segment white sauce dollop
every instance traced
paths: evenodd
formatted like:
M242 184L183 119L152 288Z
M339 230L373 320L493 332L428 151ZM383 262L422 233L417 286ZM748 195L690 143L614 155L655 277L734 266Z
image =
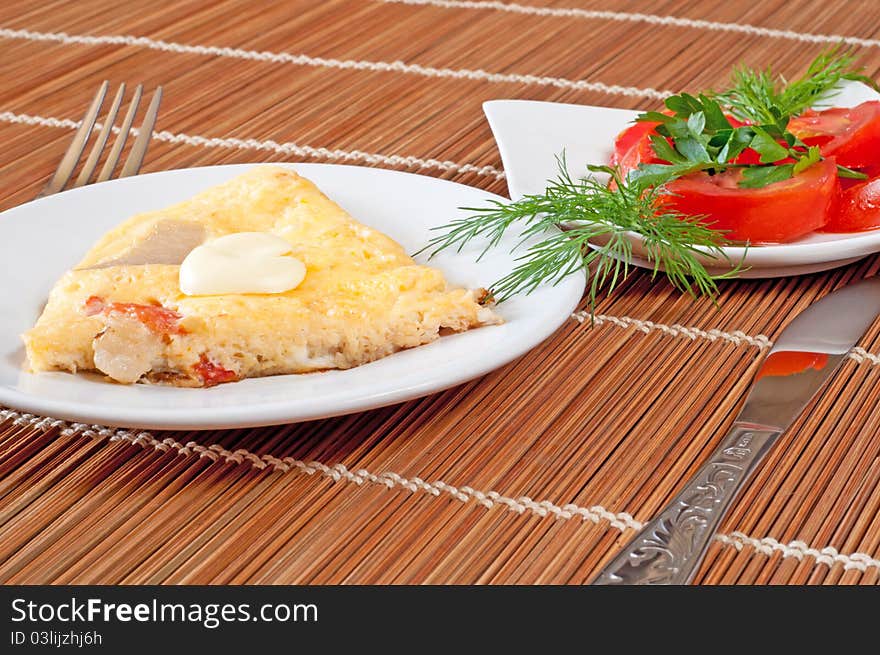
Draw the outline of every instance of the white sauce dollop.
M304 279L306 272L304 263L291 255L291 244L275 234L260 232L242 232L222 236L193 249L181 264L179 274L180 290L187 295L266 294L282 293L296 288Z

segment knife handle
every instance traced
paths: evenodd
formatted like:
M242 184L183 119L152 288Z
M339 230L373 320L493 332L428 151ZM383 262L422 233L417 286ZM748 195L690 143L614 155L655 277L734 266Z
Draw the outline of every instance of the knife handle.
M645 525L641 531L602 571L593 583L599 585L622 584L687 584L692 580L727 509L770 446L783 431L779 429L736 422L707 463L703 465L687 485L657 517Z

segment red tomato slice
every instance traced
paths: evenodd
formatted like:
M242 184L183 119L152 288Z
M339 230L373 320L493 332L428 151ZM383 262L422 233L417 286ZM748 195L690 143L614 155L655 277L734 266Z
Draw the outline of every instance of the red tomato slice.
M868 230L880 227L880 177L867 181L858 183L843 190L840 195L837 205L830 215L828 223L824 226L824 231L833 232L851 232Z
M618 168L621 176L625 178L629 171L637 168L639 163L659 163L663 161L657 158L650 141L651 136L659 123L651 122L637 122L627 128L617 136L610 164Z
M809 110L791 120L788 129L807 144L819 146L822 155L826 157L834 156L840 165L852 168L876 167L880 157L880 101L867 101L853 108L834 108L818 112Z
M641 163L669 163L657 156L651 143L651 136L656 134L655 129L659 123L651 122L637 122L620 133L616 139L610 163L618 168L620 175L624 177ZM746 149L734 160L740 164L760 164L760 156L754 149ZM729 115L727 117L733 127L739 127L749 124Z
M790 179L755 189L748 189L737 186L740 171L732 170L712 176L702 173L687 176L669 183L667 187L672 195L668 199L669 206L687 215L706 215L706 225L724 232L727 239L757 243L776 243L790 241L821 228L826 224L838 187L835 160L831 158L818 163Z
M186 330L179 323L183 315L159 305L148 305L133 303L105 303L104 299L96 296L90 296L85 303L85 313L90 316L102 313L120 313L139 321L156 334L186 334Z
M235 372L226 369L208 359L207 355L202 354L199 362L194 367L195 371L202 379L205 386L208 387L215 386L222 383L238 380Z

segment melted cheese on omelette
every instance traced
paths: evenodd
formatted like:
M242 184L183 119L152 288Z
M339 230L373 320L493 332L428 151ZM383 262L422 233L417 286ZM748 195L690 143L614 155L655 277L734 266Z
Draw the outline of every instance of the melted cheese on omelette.
M357 222L306 179L289 170L274 166L259 166L232 180L167 209L137 215L103 236L78 265L57 282L35 327L23 335L31 370L101 371L119 382L153 381L189 386L204 386L248 377L352 367L438 339L442 331L461 331L502 321L484 302L485 291L449 288L439 270L416 264L396 241ZM269 232L290 242L292 255L305 264L307 273L301 285L285 293L185 296L178 286L181 259L199 243L237 232Z

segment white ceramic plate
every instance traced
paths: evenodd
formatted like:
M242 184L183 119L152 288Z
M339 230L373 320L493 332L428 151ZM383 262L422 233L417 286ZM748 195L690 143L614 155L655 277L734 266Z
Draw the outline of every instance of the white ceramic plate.
M615 136L627 126L639 112L614 108L519 100L496 100L484 103L483 107L500 151L512 200L544 191L547 180L556 178L558 172L556 158L564 150L570 174L576 178L586 174L586 164L600 164L609 162ZM724 249L733 262L743 261L748 268L741 277L762 278L802 274L824 270L847 264L880 250L880 229L868 232L846 234L816 233L787 244L750 247L746 253L743 248L733 247ZM880 94L860 83L848 81L827 104L850 107L865 101L880 99ZM634 234L632 239L635 264L653 268L645 259L641 240ZM714 272L729 270L715 259L703 258L703 262Z
M230 165L170 171L127 178L77 189L22 205L0 214L0 241L4 271L0 301L0 404L47 416L70 420L136 427L204 429L265 425L326 417L393 404L448 388L491 371L523 354L551 335L573 310L583 294L584 278L572 275L556 287L542 287L531 295L513 298L497 308L507 323L450 336L351 370L250 379L205 390L143 385L121 386L90 376L53 373L31 374L23 371L24 354L19 335L34 323L56 279L79 260L101 234L134 213L161 208L242 173L251 165ZM314 164L292 165L362 222L393 237L412 253L426 244L431 229L461 215L460 206L479 206L496 197L482 190L434 178L380 169ZM511 270L516 254L509 252L517 239L513 238L491 251L479 262L474 261L481 248L477 242L460 253L444 253L431 261L453 284L474 287L490 284Z

